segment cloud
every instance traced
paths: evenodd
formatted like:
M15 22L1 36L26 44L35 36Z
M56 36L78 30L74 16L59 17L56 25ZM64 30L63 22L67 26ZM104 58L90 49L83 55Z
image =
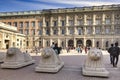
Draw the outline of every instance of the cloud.
M110 1L105 0L107 1L103 0L43 0L43 2L54 3L61 4L65 4L75 6L82 6L80 5L85 6L92 6L105 5L118 4L120 4L120 1L118 0L114 1L116 0L113 1L109 0ZM42 1L40 0L34 0L37 1Z

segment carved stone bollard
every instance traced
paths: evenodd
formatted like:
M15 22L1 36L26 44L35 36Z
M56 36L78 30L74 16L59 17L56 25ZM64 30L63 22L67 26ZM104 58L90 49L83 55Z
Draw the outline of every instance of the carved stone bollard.
M59 56L59 54L58 56L52 48L43 48L43 50L41 52L41 56L40 61L38 65L35 69L36 72L50 72L55 73L59 71L64 65L64 62L62 62Z
M94 48L91 48L89 52L88 51L88 55L85 62L84 66L82 68L82 74L88 76L95 76L108 77L109 76L109 72L106 70L103 62L103 58L102 51L98 49Z
M27 53L23 53L17 48L12 47L8 49L6 55L5 60L3 64L1 64L1 68L18 68L31 64L35 62L33 59L32 61L32 57Z

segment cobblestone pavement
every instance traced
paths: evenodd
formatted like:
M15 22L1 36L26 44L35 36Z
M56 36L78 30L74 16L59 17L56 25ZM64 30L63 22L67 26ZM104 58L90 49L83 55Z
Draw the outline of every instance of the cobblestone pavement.
M54 73L37 73L35 72L35 68L39 62L40 58L40 55L39 54L37 55L34 53L31 54L33 58L34 59L36 60L35 64L31 65L18 69L0 69L0 80L120 80L120 63L119 61L118 66L117 68L113 68L111 64L110 65L109 57L108 52L107 54L104 50L103 54L104 52L104 61L106 69L110 72L110 74L109 78L93 77L87 77L82 75L81 71L81 67L83 66L86 55L87 54L81 53L83 54L79 53L67 53L63 54L63 52L60 56L64 62L65 64L63 68L57 73L53 74Z

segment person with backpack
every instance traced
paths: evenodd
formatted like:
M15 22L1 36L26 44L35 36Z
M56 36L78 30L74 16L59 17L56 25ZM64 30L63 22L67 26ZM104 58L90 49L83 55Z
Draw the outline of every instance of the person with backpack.
M115 43L115 47L113 49L113 67L117 67L118 60L119 60L120 48L118 47L118 43Z
M113 50L114 46L113 48L114 44L111 44L111 46L108 50L108 52L110 55L110 61L112 65L113 63L113 52L114 48Z

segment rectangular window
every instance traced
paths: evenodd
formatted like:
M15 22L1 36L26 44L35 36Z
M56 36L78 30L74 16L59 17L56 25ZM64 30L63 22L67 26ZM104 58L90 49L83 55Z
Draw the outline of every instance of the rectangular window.
M35 27L35 21L32 22L32 27Z
M11 22L8 22L8 25L11 25Z
M54 30L53 34L56 35L57 34L57 30Z
M48 30L46 30L46 35L49 35L50 33L50 31Z
M23 22L20 22L20 28L23 28Z
M62 34L65 34L65 30L63 28L62 30Z
M52 22L54 23L54 26L57 26L57 21Z
M22 35L23 33L23 29L20 29L19 31Z
M77 24L79 25L83 25L83 20L77 20Z
M27 35L29 35L29 30L27 28L25 31L26 36Z
M61 22L62 27L63 26L65 26L65 21L63 19Z
M108 34L111 32L110 29L110 27L105 27L105 33Z
M91 34L92 33L92 29L93 28L89 27L87 29L87 34Z
M29 22L25 22L27 29L29 26Z
M110 24L111 23L110 19L105 19L105 24Z
M115 34L120 34L120 26L115 26Z
M35 35L35 29L32 30L32 35Z
M100 27L96 27L95 30L95 31L96 34L100 34L101 32L101 28Z
M74 30L72 29L70 29L69 33L72 34L74 33Z
M16 28L17 26L17 22L14 22L13 24Z
M39 30L39 35L42 35L42 30Z
M73 20L69 20L69 25L71 26L75 25L74 24Z
M46 21L46 25L48 28L49 24L49 23L50 22Z
M87 20L87 25L92 25L92 20L90 19Z
M43 26L42 25L42 21L39 21L38 24L39 27Z
M96 25L100 25L101 24L101 20L97 19L99 20L96 20Z

